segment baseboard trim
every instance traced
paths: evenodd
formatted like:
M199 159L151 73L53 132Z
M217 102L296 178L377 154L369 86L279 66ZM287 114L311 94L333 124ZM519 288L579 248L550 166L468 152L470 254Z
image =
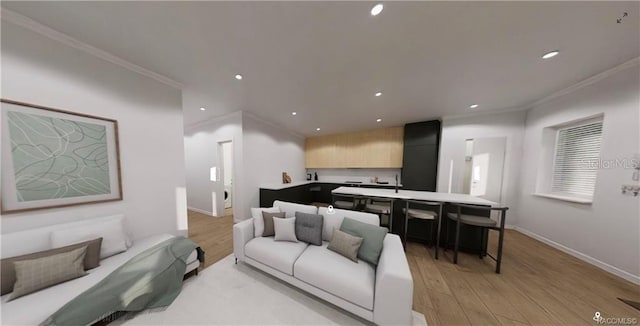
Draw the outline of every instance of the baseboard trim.
M217 217L211 212L200 209L188 206L187 209L190 210L203 214L214 217Z
M616 276L620 277L635 284L640 285L640 276L637 276L601 261L585 254L568 247L530 231L514 225L513 229L519 232L544 243L559 250L597 267Z

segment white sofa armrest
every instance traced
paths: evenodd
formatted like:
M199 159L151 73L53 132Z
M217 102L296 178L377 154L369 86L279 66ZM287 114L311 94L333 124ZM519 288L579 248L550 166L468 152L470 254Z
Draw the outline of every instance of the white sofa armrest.
M376 275L374 306L374 322L379 325L411 325L412 319L413 281L402 243L399 236L394 234L387 234L383 243L383 249L377 266Z
M253 217L238 223L233 226L233 248L235 257L239 260L244 260L244 249L247 242L254 238L254 230Z

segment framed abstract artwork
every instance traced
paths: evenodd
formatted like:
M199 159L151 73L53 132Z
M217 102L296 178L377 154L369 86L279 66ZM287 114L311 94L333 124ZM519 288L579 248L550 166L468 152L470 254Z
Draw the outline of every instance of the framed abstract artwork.
M1 129L1 156L0 205L2 214L41 209L110 201L122 200L122 191L119 156L118 127L116 120L99 117L4 99L1 99Z

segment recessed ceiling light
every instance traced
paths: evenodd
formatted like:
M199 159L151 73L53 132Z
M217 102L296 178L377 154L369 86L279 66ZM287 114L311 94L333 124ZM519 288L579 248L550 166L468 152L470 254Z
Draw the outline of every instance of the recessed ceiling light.
M381 122L382 120L383 119L380 118L376 119L376 122Z
M205 111L207 109L203 107L200 107L201 112L202 111Z
M382 95L382 92L379 92L375 93L375 96L378 97Z
M479 107L479 105L477 104L473 104L469 106L469 108L474 109Z
M236 74L235 77L235 79L240 80L244 79L243 78L243 76L239 74Z
M292 112L291 114L295 116L296 114L297 116L297 112Z
M556 51L552 51L547 53L542 56L543 59L548 59L553 57L559 54L559 51L555 50Z
M316 131L320 131L322 129L320 128L316 128Z
M373 8L372 6L371 12L371 15L376 16L382 12L384 8L383 4L379 3L380 4L376 4Z

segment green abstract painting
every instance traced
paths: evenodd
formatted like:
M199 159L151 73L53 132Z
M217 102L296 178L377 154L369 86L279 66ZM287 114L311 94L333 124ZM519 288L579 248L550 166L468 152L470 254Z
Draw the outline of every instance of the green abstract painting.
M9 136L17 201L22 202L107 194L111 193L106 126L22 112L10 111L7 115Z

